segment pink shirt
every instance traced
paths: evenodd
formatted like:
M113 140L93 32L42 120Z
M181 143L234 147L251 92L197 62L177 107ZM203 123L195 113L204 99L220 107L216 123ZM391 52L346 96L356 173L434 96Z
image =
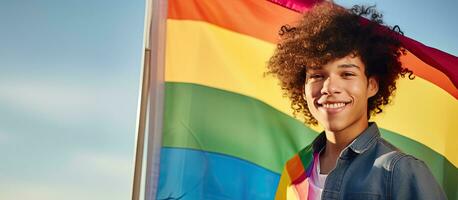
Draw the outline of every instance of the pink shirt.
M310 177L307 179L309 183L308 194L308 200L317 200L321 199L322 190L323 190L326 178L327 178L327 174L320 174L320 168L319 153L318 153L314 155L314 163Z

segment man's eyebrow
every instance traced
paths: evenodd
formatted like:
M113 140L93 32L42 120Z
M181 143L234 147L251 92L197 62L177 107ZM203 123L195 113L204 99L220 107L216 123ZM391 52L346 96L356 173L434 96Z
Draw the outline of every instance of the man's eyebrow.
M360 67L354 64L349 64L351 63L347 64L342 64L337 67L342 68L354 68L352 67L357 68L359 69Z
M305 71L312 70L320 70L324 69L320 66L316 66L312 67L307 67L307 70Z

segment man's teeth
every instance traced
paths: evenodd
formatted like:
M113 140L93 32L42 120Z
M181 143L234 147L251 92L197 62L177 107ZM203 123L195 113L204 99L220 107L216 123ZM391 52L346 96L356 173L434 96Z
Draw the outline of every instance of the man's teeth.
M323 107L326 108L340 108L345 106L345 103L333 103L331 104L323 104Z

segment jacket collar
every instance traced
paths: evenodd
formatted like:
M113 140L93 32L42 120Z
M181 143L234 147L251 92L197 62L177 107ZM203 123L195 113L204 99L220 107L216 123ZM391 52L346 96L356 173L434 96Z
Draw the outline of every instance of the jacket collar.
M378 127L376 123L374 122L369 122L369 126L354 140L350 143L346 149L351 149L354 153L359 154L363 153L368 150L371 146L372 144L376 142L376 138L380 137L380 135ZM319 152L325 147L326 143L326 136L324 130L312 143L313 152L315 153Z
M361 154L368 150L377 140L376 139L380 137L380 135L378 127L375 122L369 122L369 124L368 128L363 131L351 144L350 142L349 148L354 152L358 154Z

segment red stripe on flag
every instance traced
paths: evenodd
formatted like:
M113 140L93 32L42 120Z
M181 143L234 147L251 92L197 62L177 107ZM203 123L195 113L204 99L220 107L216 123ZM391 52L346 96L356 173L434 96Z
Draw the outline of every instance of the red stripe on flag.
M323 0L269 0L272 2L280 5L293 10L300 12L302 12L311 8L317 3L321 2Z

